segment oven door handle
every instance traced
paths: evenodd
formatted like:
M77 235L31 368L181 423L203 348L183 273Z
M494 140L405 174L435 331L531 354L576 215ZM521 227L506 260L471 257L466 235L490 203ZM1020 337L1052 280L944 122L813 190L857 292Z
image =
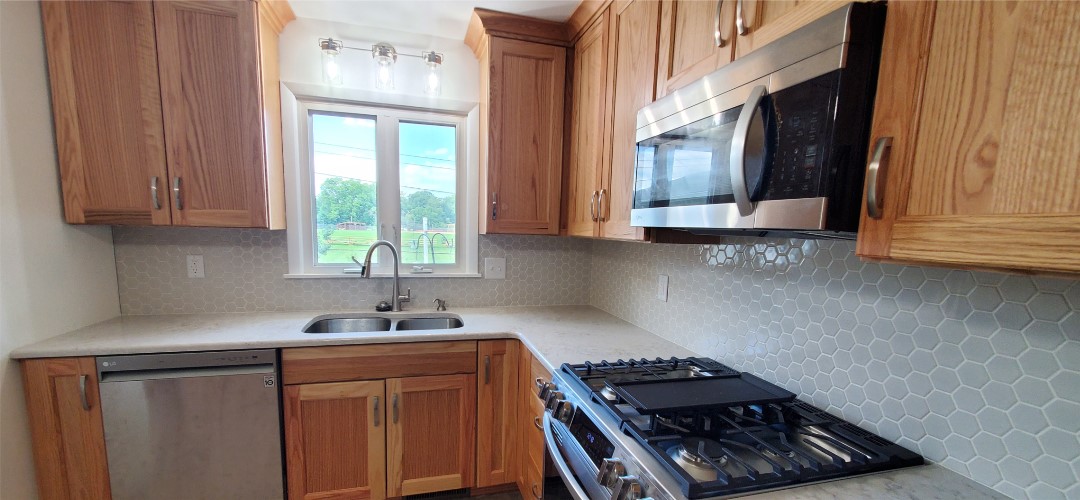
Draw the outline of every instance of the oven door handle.
M751 134L750 128L755 114L761 102L767 93L765 85L758 85L751 90L748 98L740 111L733 134L730 156L730 175L733 194L738 209L741 216L746 217L753 213L754 207L751 201L746 176L746 150Z
M572 497L576 500L589 500L589 496L577 481L570 467L562 455L555 438L552 426L551 414L545 411L544 416L544 427L543 429L547 446L553 462L560 476L570 491Z

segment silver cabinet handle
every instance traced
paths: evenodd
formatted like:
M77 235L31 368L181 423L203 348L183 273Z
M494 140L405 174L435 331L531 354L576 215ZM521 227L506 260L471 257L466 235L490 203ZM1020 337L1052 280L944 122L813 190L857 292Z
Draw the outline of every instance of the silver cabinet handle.
M714 40L716 47L721 48L726 45L726 41L723 37L722 32L722 12L723 0L718 0L716 5L715 22Z
M604 203L604 197L606 193L606 189L601 189L599 192L597 207L597 219L602 222L608 220L605 216L603 201Z
M484 356L484 373L485 385L490 384L490 356Z
M867 170L866 203L867 215L873 219L881 219L883 214L883 190L887 176L888 164L885 152L891 150L892 137L881 137L876 141L870 163Z
M596 210L596 202L598 194L598 191L593 191L590 201L590 210L591 220L594 222L598 221L598 218Z
M740 111L734 131L731 148L729 168L733 193L740 215L744 217L748 216L752 213L754 208L751 202L747 183L745 167L746 151L751 132L750 127L757 109L766 94L766 87L759 84L752 89L748 98Z
M374 405L373 416L374 426L377 427L380 425L379 412L379 397L375 396L373 399Z
M87 394L86 388L88 376L86 375L79 375L79 386L81 402L82 408L86 411L90 411L90 405L89 400Z
M398 408L398 394L394 393L392 397L392 422L396 425L398 422L399 411Z
M535 499L539 500L543 498L541 493L538 490L538 485L537 483L533 483L532 488L532 493Z
M736 0L736 27L738 35L746 35L748 31L744 17L743 8L744 0Z
M154 210L158 210L162 208L161 207L158 190L159 177L156 176L151 177L150 186L151 196Z
M543 431L543 425L541 421L540 417L534 417L533 422L534 422L534 426L539 430Z
M492 196L492 200L491 219L496 221L497 217L497 193L493 193Z
M175 208L178 210L183 210L183 205L181 195L181 177L174 177L172 189L175 203Z

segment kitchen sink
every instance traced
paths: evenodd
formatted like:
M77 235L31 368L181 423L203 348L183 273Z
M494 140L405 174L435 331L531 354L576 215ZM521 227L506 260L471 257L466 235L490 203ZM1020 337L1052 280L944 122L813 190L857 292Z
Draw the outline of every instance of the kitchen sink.
M339 333L391 331L392 322L390 318L384 317L362 316L354 316L352 317L321 317L313 319L302 331L306 333Z
M462 319L455 317L430 317L428 318L414 318L402 319L397 322L395 329L399 331L412 330L424 330L447 329L461 328L463 325Z
M408 315L354 314L352 315L327 315L314 318L302 329L304 333L320 334L329 333L351 333L451 329L464 327L462 319L455 315L442 314L438 315L427 314L412 316Z

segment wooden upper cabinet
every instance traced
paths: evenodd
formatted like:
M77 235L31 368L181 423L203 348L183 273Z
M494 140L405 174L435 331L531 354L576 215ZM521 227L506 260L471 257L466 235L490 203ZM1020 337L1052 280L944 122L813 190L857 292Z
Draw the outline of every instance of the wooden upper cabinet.
M480 215L479 228L481 233L532 234L559 234L563 165L564 106L566 89L566 48L569 44L564 24L475 8L465 41L480 60Z
M247 2L189 2L168 1L154 3L158 40L159 63L173 211L174 224L196 226L267 227L267 174L264 163L263 139L256 4Z
M476 486L482 488L515 482L517 448L516 443L520 430L516 427L517 417L517 406L519 351L520 342L516 340L487 340L478 342L477 413L477 462Z
M730 0L703 1L697 0L664 0L661 9L656 98L662 97L710 73L731 62L735 55L734 29L736 1Z
M42 500L97 500L111 498L103 424L94 358L56 358L27 360L21 362L23 380L32 437L38 492Z
M458 374L394 379L387 379L388 412L387 449L387 488L389 496L396 497L472 487L474 483L476 413L476 374Z
M284 228L284 197L276 36L294 16L285 2L266 1L42 2L66 220L72 223Z
M373 381L296 385L284 387L284 408L288 497L292 500L315 499L386 499L386 407L384 393L384 380Z
M817 19L847 4L851 0L727 0L735 4L736 57L741 57L804 26Z
M860 256L945 265L1004 268L1042 272L1080 272L1080 156L1080 95L1067 83L1080 79L1080 12L1071 2L967 3L962 2L910 3L890 4L873 127L871 159L880 145L880 167L868 176L867 192L876 195L881 217L870 218L864 209L857 250Z
M655 99L660 11L660 2L638 0L630 2L613 2L611 6L610 41L615 46L609 65L614 70L611 153L611 164L603 181L598 206L601 220L600 237L612 239L644 240L644 228L630 226L630 212L633 198L636 151L636 116L639 109Z
M41 2L47 48L54 120L66 222L79 224L170 224L164 139L158 78L153 6L150 2L110 2ZM153 189L156 180L158 203L154 204Z
M570 128L570 156L566 186L567 234L574 236L599 236L599 218L597 214L597 203L604 173L610 165L611 155L611 104L613 77L608 68L611 51L609 14L606 10L582 35L575 44L572 77L572 98Z

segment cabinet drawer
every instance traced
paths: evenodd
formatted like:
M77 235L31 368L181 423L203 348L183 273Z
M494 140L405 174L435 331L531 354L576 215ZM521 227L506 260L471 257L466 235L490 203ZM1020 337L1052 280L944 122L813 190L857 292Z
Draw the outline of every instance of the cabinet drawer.
M527 499L543 499L544 476L542 471L542 467L538 466L530 460L529 464L526 466L526 470L524 476L524 483L528 491L522 493L522 496ZM543 456L541 453L540 457L542 462Z
M476 372L477 341L448 341L370 345L295 348L282 350L282 377L284 385L293 384L440 375Z

